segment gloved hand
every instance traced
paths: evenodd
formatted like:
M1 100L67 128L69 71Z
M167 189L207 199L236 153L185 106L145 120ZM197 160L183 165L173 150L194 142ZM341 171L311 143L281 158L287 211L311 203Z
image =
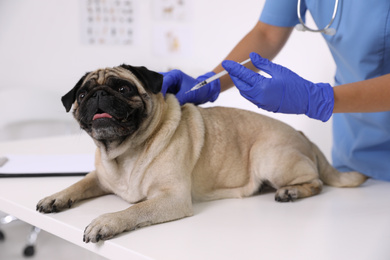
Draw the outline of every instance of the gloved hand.
M168 72L160 73L164 76L163 83L161 91L165 97L165 93L170 93L175 94L181 105L188 103L193 103L197 105L205 103L209 101L212 102L216 100L219 95L220 91L220 83L219 79L216 80L207 84L201 88L187 93L192 87L215 74L214 72L209 72L195 79L186 74L179 70L172 70Z
M255 53L251 53L250 57L253 65L259 69L269 74L272 78L265 77L235 62L226 60L221 64L228 72L234 83L239 90L241 95L259 107L268 111L292 114L305 114L309 117L326 122L332 115L334 103L334 96L332 87L326 83L313 83L302 78L285 67L275 64Z

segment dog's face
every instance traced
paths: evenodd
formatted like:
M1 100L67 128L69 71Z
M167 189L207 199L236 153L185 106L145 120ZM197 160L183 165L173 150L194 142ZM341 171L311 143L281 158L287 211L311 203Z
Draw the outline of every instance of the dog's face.
M93 138L98 141L107 142L124 140L138 129L145 118L147 118L151 103L151 96L160 92L163 78L161 74L148 70L144 67L134 67L127 65L122 65L118 67L102 69L91 72L83 76L72 90L62 97L62 101L68 113L73 105L74 109L73 113L75 118L83 129Z

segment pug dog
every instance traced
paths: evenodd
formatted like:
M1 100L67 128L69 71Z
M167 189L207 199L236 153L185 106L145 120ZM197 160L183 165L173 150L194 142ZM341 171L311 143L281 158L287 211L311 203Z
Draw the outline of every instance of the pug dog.
M73 108L73 115L80 125L93 139L97 147L95 155L95 170L89 173L82 179L66 189L39 201L37 208L38 212L49 213L64 210L79 201L108 194L115 194L132 205L126 210L102 215L93 220L86 228L84 234L84 242L96 242L109 239L120 233L150 225L179 219L193 215L192 202L251 196L267 185L276 189L275 200L279 202L286 202L315 195L321 192L323 183L338 187L355 187L367 180L363 174L356 172L341 173L331 166L316 145L311 142L302 134L284 123L257 113L231 108L218 107L204 108L189 104L181 106L173 94L168 94L164 97L160 92L163 79L162 75L142 67L123 65L117 67L101 69L88 73L82 77L72 90L62 97L62 102L68 112Z

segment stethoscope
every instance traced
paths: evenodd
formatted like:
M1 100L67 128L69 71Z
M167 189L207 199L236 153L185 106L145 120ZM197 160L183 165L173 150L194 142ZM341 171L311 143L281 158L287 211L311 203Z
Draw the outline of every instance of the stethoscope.
M317 30L309 28L308 25L307 27L301 17L300 6L301 8L301 0L298 0L297 9L297 13L300 24L298 24L294 27L299 31L302 31L319 32L332 36L333 35L336 33L336 29L333 28L329 28L332 24L335 18L337 12L339 0L336 0L335 2L334 9L331 20L330 21L323 29L317 29Z

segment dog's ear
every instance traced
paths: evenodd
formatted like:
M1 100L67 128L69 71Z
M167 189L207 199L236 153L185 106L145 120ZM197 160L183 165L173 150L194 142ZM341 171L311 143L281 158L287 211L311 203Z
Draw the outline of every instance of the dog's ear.
M148 70L148 69L142 66L140 67L136 67L124 64L123 63L120 67L124 68L128 70L134 74L144 85L145 88L155 94L159 93L161 91L163 80L163 75L160 74L156 72Z
M71 90L61 98L61 100L63 104L66 109L66 112L69 112L72 106L76 99L76 95L78 90L81 86L82 85L84 80L89 73L88 71L80 80L79 80L72 90Z

